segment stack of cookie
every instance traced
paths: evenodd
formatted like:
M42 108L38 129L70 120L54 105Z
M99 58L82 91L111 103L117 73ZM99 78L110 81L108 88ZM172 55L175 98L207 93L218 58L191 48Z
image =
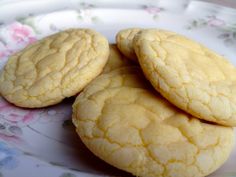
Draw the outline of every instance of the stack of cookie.
M116 37L118 45L109 45L107 40L100 34L90 29L72 29L53 35L35 43L10 58L0 76L0 92L10 102L18 106L31 108L44 107L58 103L67 97L79 94L74 102L72 120L81 139L88 148L97 156L113 166L131 173L136 176L150 177L159 176L199 177L208 175L221 166L229 156L234 144L234 133L232 127L236 125L236 68L222 57L203 46L185 37L172 32L154 29L126 29L119 32Z

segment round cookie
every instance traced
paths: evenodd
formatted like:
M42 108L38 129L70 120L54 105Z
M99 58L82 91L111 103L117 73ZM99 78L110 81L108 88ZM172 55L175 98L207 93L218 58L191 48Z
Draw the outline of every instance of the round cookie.
M143 30L135 36L134 40L133 40L135 51L142 69L146 77L151 83L157 91L161 93L165 98L178 107L187 112L199 118L209 121L228 126L236 126L236 68L221 56L208 49L202 45L176 33L154 29L150 29L148 30Z
M109 54L109 45L107 39L100 34L90 29L68 29L70 30L63 31L45 38L27 47L26 48L10 57L8 61L0 75L0 92L8 101L18 106L31 108L44 107L58 103L67 97L73 96L83 89L91 80L101 73L107 61Z
M80 137L85 144L94 154L113 166L131 173L135 176L151 177L158 176L167 177L171 176L188 177L199 177L207 175L214 171L224 163L228 157L233 147L234 139L234 134L232 128L207 123L195 118L172 105L159 95L156 91L151 88L142 75L142 71L138 68L133 68L129 67L116 70L110 73L101 75L88 85L80 94L73 105L73 122Z
M106 73L118 68L120 68L126 66L133 65L135 64L131 62L120 52L115 44L110 44L109 49L110 47L110 54L107 62L104 68L102 73Z
M137 62L137 58L133 47L133 39L136 34L140 31L141 31L141 28L127 28L129 29L125 29L118 32L116 36L116 40L117 46L119 49L125 56L134 61Z

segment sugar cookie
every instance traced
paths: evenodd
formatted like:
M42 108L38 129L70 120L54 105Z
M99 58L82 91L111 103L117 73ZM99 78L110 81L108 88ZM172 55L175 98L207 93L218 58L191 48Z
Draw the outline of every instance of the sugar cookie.
M120 68L125 66L134 65L134 63L129 61L129 59L128 59L120 52L115 44L111 44L110 47L110 53L107 63L104 68L102 73L106 73L112 71L112 70Z
M236 68L221 56L208 49L202 45L176 33L175 33L162 30L150 29L148 30L143 30L134 37L133 44L141 67L147 79L151 82L155 89L161 93L165 98L178 107L187 112L199 118L220 124L230 126L236 126Z
M141 28L127 28L129 29L125 29L118 32L116 36L116 40L117 46L122 53L127 57L132 60L137 62L137 58L135 52L133 48L133 39L136 34L140 31L141 31Z
M0 92L8 101L18 106L32 108L49 106L57 103L61 101L66 97L73 96L83 89L89 82L102 72L102 70L106 63L109 55L109 45L107 39L100 34L90 29L70 29L45 38L27 47L26 48L10 57L0 76Z
M110 73L101 75L85 88L77 98L73 106L73 122L79 135L84 143L94 154L110 164L118 168L131 173L135 176L151 177L158 176L167 177L171 176L188 177L199 177L208 175L224 163L228 157L233 147L234 139L234 134L232 128L207 123L193 117L177 108L164 99L154 90L150 86L143 77L139 68L121 68Z

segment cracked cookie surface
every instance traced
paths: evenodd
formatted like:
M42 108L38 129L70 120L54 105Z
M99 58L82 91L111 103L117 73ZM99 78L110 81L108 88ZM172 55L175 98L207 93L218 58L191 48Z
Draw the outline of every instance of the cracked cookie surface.
M141 28L127 28L129 29L125 29L118 32L116 36L116 40L117 46L119 49L125 56L134 61L137 62L137 58L133 47L133 39L136 34L141 31Z
M233 147L234 141L234 134L232 128L207 123L195 118L172 105L156 92L149 84L143 76L141 70L137 67L125 67L100 76L90 83L78 97L73 105L73 122L80 137L85 144L94 154L110 164L118 168L131 173L136 176L151 177L161 176L164 177L198 177L208 175L224 163L228 157Z
M115 44L110 44L109 49L110 47L110 52L108 60L104 68L102 73L107 73L115 69L116 69L127 66L134 65L134 63L129 61L124 55L120 52Z
M89 82L102 72L102 70L106 63L109 55L109 45L107 39L100 34L90 29L68 29L70 30L63 31L45 38L27 47L26 48L10 57L0 76L0 92L8 101L18 106L32 108L49 106L58 103L67 97L73 96L83 89Z
M229 126L236 126L236 68L224 58L200 44L181 35L163 30L150 29L148 30L143 30L134 37L133 44L141 67L146 77L152 84L156 90L162 94L165 98L178 107L187 112L201 119Z

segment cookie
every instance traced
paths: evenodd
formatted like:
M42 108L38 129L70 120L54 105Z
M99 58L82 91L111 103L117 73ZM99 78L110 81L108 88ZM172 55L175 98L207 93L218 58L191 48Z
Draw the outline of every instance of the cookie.
M133 44L141 67L146 77L157 91L161 93L165 98L178 107L196 117L212 122L228 126L236 126L236 68L224 58L200 44L179 34L162 30L152 29L148 30L143 30L134 37Z
M106 73L112 71L112 70L127 66L134 65L134 63L129 61L124 55L120 52L115 44L112 44L108 47L110 47L110 54L107 62L104 68L102 73Z
M78 97L73 105L73 122L81 139L88 148L97 156L113 166L131 173L135 176L151 177L158 176L167 177L171 176L188 177L198 177L208 175L218 168L225 162L233 148L234 140L233 128L215 125L200 120L180 110L167 101L154 90L150 86L143 77L142 72L139 68L133 68L129 67L116 70L100 76L90 83Z
M116 36L116 40L117 46L122 53L127 57L132 60L137 62L137 58L133 47L133 39L136 34L140 31L141 31L141 28L127 28L129 29L125 29L118 32Z
M76 94L80 91L94 78L101 73L107 61L109 54L109 45L107 39L100 34L90 29L70 29L45 38L27 47L26 48L10 57L8 61L0 75L0 92L8 101L18 106L32 108L43 107L55 104L61 102L64 98L72 96Z

